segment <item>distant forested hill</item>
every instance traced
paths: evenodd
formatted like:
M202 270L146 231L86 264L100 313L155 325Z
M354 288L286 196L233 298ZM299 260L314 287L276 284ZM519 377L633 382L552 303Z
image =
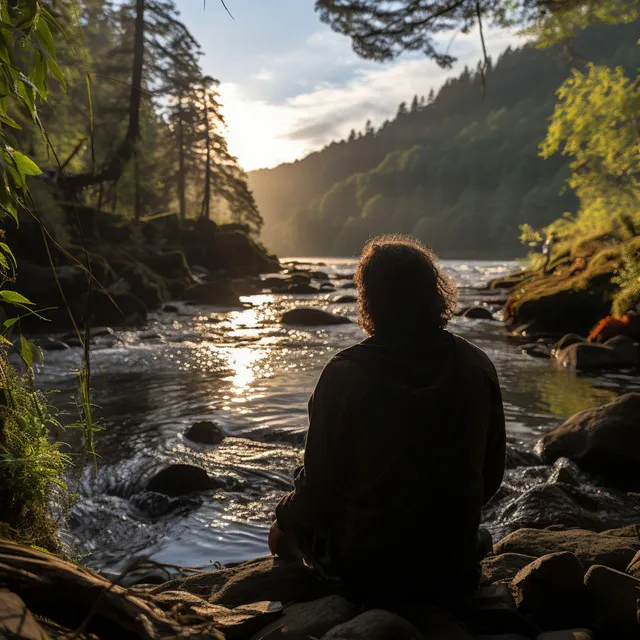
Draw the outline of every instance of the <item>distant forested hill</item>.
M543 138L555 101L554 92L570 72L570 67L584 65L586 61L622 67L631 72L638 68L637 24L594 27L582 33L573 44L573 62L564 50L509 49L488 69L484 99L480 74L466 69L456 78L448 79L436 96L400 105L396 117L377 130L367 129L296 162L250 173L248 178L265 221L263 237L267 246L281 255L350 255L358 252L369 235L387 232L412 233L445 257L505 258L523 254L518 228L525 221L538 228L577 208L573 194L563 187L569 171L562 157L545 160L538 157L538 144Z

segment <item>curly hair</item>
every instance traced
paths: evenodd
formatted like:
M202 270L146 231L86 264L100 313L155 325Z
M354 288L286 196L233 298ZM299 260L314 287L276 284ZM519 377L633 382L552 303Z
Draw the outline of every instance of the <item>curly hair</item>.
M384 235L372 239L364 246L355 275L355 281L357 285L361 327L370 335L380 334L414 333L444 329L457 307L457 289L452 280L441 271L435 254L411 236L399 235Z

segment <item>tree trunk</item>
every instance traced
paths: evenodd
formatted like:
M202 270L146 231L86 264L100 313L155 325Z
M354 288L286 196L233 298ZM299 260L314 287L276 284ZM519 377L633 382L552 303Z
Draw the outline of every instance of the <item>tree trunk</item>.
M177 133L178 157L179 163L177 179L177 183L179 203L179 213L180 219L183 223L186 218L186 181L185 158L183 122L182 107L182 97L179 100L178 116Z
M141 217L141 197L140 180L139 157L137 148L134 154L134 218L136 222L139 222Z
M145 0L136 0L136 14L134 38L134 54L132 67L131 88L129 104L129 119L126 135L116 149L113 155L98 172L90 172L66 176L61 174L59 182L62 189L72 196L89 186L107 181L117 181L121 176L125 167L134 153L140 133L140 110L142 95L142 83L143 79L145 23L144 18Z
M205 179L203 201L201 216L210 220L211 181L211 140L209 127L208 106L208 100L205 92L204 99L205 129L206 151L206 160Z

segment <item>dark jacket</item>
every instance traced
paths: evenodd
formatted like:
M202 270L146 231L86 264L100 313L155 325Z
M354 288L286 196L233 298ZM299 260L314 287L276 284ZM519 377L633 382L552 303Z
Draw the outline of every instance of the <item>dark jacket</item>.
M483 352L465 340L444 330L417 338L386 340L375 336L336 355L325 368L309 403L310 421L303 466L297 475L294 491L282 500L275 511L281 530L296 537L303 552L317 556L319 545L329 570L357 590L365 591L370 583L395 585L392 591L398 595L400 587L410 596L429 596L430 590L455 596L472 592L478 585L477 535L482 507L498 489L503 478L505 454L505 424L499 384L494 366Z

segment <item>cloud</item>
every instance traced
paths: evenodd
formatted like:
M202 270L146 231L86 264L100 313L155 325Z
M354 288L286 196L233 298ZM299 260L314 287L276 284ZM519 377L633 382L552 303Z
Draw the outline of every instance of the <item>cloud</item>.
M273 72L267 69L261 69L261 70L251 75L252 78L262 82L267 82L273 80L274 76Z
M460 58L454 70L442 70L432 61L415 54L384 66L361 60L344 50L347 39L330 32L311 34L302 50L287 52L276 57L252 77L262 82L263 91L258 93L251 87L223 83L220 88L226 113L230 148L248 170L292 161L324 146L333 140L347 138L351 129L362 130L367 119L377 127L386 119L393 117L400 101L410 101L414 95L427 95L431 88L438 89L447 77L458 74L465 64L474 67L482 55L478 33L460 34L451 45L451 52ZM495 57L508 46L517 46L523 42L522 38L505 31L494 31L487 34L489 54ZM271 82L276 76L281 84L274 93L263 92L267 74Z

